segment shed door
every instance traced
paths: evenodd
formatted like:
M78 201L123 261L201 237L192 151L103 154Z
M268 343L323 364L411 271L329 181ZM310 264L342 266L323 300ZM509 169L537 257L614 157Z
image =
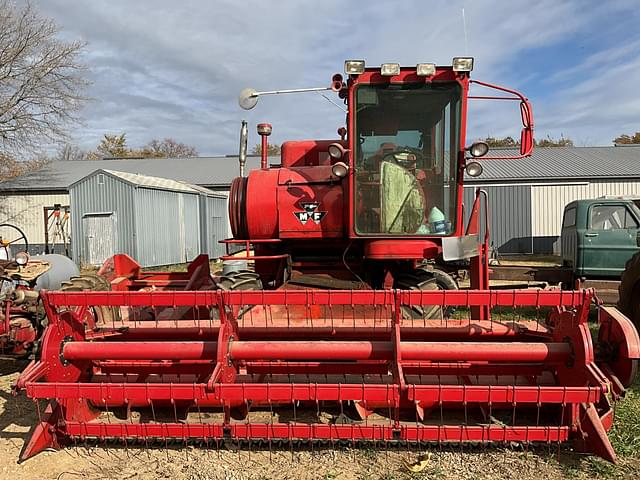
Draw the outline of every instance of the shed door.
M116 226L114 213L92 213L83 215L83 228L85 239L85 251L83 256L83 260L90 265L99 266L103 264L105 260L115 254L115 230Z

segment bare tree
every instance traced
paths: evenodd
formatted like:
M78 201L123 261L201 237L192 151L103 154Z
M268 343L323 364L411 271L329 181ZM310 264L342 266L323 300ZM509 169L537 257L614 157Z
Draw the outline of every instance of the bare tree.
M59 28L52 20L40 16L28 2L20 8L8 0L0 0L0 150L6 154L35 150L42 145L65 139L68 125L78 120L77 114L85 99L82 93L87 84L84 78L84 67L78 59L84 45L81 41L66 42L58 38Z
M87 159L87 152L82 149L77 145L70 143L65 143L58 149L52 159L56 161L79 161Z
M198 156L198 153L195 147L179 142L171 138L165 138L162 140L154 139L144 146L141 153L145 157L168 157L172 158L193 157Z
M34 160L18 161L10 155L0 153L0 182L3 182L12 178L20 176L30 172L38 170L44 166L49 162L49 159L45 157Z

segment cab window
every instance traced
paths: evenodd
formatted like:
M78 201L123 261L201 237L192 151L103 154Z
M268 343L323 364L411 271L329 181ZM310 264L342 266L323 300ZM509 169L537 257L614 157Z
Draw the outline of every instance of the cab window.
M574 207L567 209L564 214L563 225L561 226L566 227L574 227L576 224L576 209L577 208Z
M596 205L591 208L590 223L591 229L598 230L610 230L634 228L638 228L638 223L625 206L621 205Z

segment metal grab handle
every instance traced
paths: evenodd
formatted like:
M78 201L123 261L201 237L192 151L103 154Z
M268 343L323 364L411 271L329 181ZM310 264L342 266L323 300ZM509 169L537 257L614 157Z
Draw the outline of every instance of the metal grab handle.
M596 237L600 234L596 233L587 233L586 232L585 237Z

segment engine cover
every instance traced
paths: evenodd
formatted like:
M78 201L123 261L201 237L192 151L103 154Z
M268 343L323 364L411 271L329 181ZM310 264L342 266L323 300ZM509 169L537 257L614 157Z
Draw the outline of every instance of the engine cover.
M246 178L237 177L232 184L229 203L229 213L234 239L255 239L338 238L344 235L343 209L344 211L342 179L333 176L330 165L283 168L251 171Z

